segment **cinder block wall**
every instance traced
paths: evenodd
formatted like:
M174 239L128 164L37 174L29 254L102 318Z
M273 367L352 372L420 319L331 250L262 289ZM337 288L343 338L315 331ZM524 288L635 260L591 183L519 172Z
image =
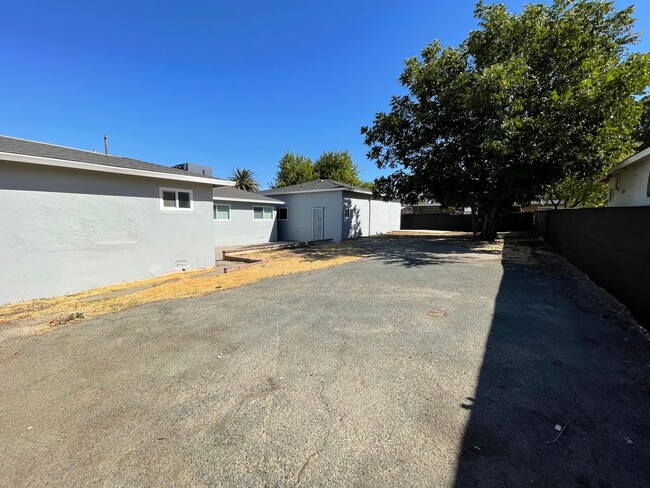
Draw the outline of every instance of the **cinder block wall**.
M644 207L619 207L588 209L574 209L543 211L535 213L536 229L554 248L601 286L627 306L636 319L650 331L650 206Z

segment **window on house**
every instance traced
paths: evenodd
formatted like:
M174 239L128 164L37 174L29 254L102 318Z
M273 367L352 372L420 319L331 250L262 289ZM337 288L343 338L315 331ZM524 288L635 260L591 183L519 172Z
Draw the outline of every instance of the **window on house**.
M214 214L214 220L222 220L229 221L231 217L230 218L230 214L231 206L227 204L214 204L213 208Z
M612 202L615 190L614 188L610 188L609 191L609 197L608 201L611 202Z
M345 220L349 220L351 217L351 209L344 209L344 218Z
M646 192L646 196L649 197L650 197L650 172L648 175L647 187Z
M288 208L284 207L279 207L277 211L278 212L277 215L278 220L288 220Z
M263 206L253 206L253 214L254 219L259 220L273 220L273 207L267 206L261 207Z
M161 209L166 210L176 210L191 211L193 208L193 194L191 190L170 189L166 188L161 188L160 191Z

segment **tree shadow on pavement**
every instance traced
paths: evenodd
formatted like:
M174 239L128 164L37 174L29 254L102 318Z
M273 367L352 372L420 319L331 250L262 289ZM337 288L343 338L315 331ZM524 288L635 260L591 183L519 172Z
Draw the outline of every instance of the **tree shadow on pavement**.
M523 245L506 238L502 279L496 300L493 318L475 391L460 392L458 408L469 410L470 414L457 464L455 487L579 486L586 487L650 486L650 418L647 407L650 396L650 354L647 340L626 315L615 312L603 297L603 293L555 254L531 247L522 253L512 246ZM534 259L521 260L512 258L523 254Z
M383 261L387 264L395 264L407 267L420 267L464 260L474 260L488 258L499 258L501 251L500 244L488 243L475 240L470 236L443 236L439 237L425 236L410 236L391 235L385 236L359 239L333 244L329 244L296 250L303 257L310 260L325 260L340 256L362 256L377 259Z

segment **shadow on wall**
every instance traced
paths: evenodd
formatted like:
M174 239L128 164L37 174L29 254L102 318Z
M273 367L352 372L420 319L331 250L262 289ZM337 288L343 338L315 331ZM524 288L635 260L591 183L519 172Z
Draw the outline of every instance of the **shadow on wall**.
M343 240L353 238L363 237L359 207L353 206L350 198L343 198L343 214L342 237Z
M272 242L280 240L280 236L278 220L277 215L277 209L274 213L275 217L273 221L273 225L269 237L269 242Z
M625 327L625 321L600 304L594 286L576 278L557 255L544 254L544 265L508 257L518 255L507 238L504 250L503 275L494 308L494 315L475 392L459 392L459 408L471 411L457 465L455 487L577 486L581 487L650 486L650 446L646 441L650 436L650 418L647 414L647 403L650 390L647 374L650 353L637 333ZM548 443L557 437L556 425L564 426L570 424L557 441Z

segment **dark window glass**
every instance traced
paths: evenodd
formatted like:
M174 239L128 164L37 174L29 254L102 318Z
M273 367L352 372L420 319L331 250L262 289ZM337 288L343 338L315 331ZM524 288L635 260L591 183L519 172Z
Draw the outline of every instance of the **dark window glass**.
M163 191L163 203L164 207L168 207L175 208L176 206L176 196L175 192L171 191Z
M288 209L283 207L279 207L281 208L278 208L278 212L277 215L279 220L287 220L288 218Z
M649 172L647 184L646 196L649 197L650 197L650 174Z
M178 192L178 196L179 208L189 209L191 206L190 193L188 192Z

